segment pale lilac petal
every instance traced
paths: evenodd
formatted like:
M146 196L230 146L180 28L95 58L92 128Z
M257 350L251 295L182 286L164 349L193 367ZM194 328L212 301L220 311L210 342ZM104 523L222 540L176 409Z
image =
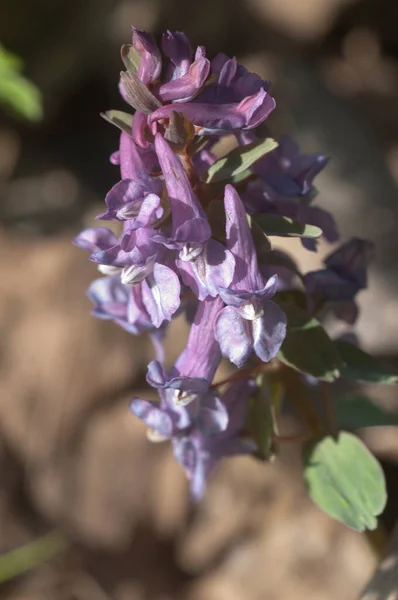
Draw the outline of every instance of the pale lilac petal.
M134 415L144 422L149 427L157 432L162 436L167 437L171 437L173 433L173 423L171 418L165 411L161 409L159 404L149 401L137 398L134 398L130 404L130 408Z
M108 229L103 227L96 228L89 228L82 231L74 240L74 244L82 249L87 250L93 253L106 250L118 243L118 240L114 233Z
M223 402L214 393L208 393L200 399L200 408L196 417L196 425L203 435L213 435L226 430L229 418L228 411Z
M155 263L152 274L146 280L142 282L143 298L145 306L150 316L155 327L159 327L165 320L169 321L180 306L180 285L178 277L173 270L159 263Z
M262 361L267 362L276 356L286 335L286 316L277 304L270 300L266 300L263 304L263 308L264 312L263 316L251 322L253 334L253 345L255 353Z
M204 245L203 250L195 260L191 261L176 260L176 265L181 273L184 284L191 288L199 300L203 300L209 295L215 298L219 293L219 288L228 288L233 278L235 267L235 260L233 254L227 250L224 246L215 240L211 239Z
M242 318L237 308L232 306L227 306L219 313L216 323L216 337L220 345L222 354L241 369L247 359L252 354L253 346L253 340L250 322Z

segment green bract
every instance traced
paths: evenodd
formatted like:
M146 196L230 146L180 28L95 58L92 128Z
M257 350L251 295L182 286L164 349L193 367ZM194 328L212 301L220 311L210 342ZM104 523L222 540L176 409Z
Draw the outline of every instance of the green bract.
M252 173L248 170L253 164L265 155L275 149L279 145L273 138L266 138L268 139L256 141L247 145L238 147L233 150L226 156L215 162L208 170L206 179L206 183L213 183L227 180L235 183L243 179Z

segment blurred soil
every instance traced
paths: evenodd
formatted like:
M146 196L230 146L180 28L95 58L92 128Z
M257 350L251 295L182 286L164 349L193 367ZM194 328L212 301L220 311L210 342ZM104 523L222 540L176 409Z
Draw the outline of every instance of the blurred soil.
M158 33L166 28L186 30L194 42L206 44L211 55L220 50L240 57L247 66L273 81L279 108L270 125L278 132L296 132L307 151L322 151L332 156L331 164L317 182L320 202L336 215L344 237L356 235L374 238L379 251L370 277L370 290L362 295L358 331L367 348L398 363L397 287L398 147L398 40L392 24L397 15L397 3L345 0L303 1L267 0L182 2L90 0L79 2L4 0L0 4L0 41L26 57L28 72L44 90L46 122L34 129L2 116L0 122L0 478L0 553L15 547L59 527L71 542L68 551L0 589L1 600L354 600L371 574L377 560L366 539L329 520L307 500L300 475L299 447L288 443L274 462L266 465L244 458L225 461L210 484L206 498L196 508L189 504L186 482L167 445L148 443L143 425L128 412L129 401L134 395L149 396L145 383L146 364L154 356L148 339L134 339L115 325L93 319L85 290L97 273L84 254L69 241L82 226L91 223L108 188L118 179L116 169L108 164L108 156L117 144L117 133L97 117L100 110L123 107L117 97L118 47L130 37L130 22ZM389 483L396 479L397 441L395 429L365 435L368 442L388 462ZM165 340L170 363L184 345L186 325L177 319ZM293 242L289 247L307 269L318 266L319 256L305 256ZM380 401L398 408L394 389L379 395ZM391 503L387 526L397 518L397 503ZM395 484L390 483L393 499L398 497ZM331 251L322 245L321 255Z

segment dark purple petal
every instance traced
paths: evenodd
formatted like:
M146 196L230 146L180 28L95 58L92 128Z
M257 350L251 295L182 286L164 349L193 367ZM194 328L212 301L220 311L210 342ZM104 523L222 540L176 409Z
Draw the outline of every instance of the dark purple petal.
M279 146L255 164L254 169L255 173L262 177L278 194L289 196L305 195L311 190L314 177L325 167L328 159L321 155L301 155L299 147L290 137L284 136L279 141Z
M353 238L346 243L326 258L325 264L328 268L333 270L349 280L356 283L359 289L367 288L367 268L374 256L374 243L357 238Z
M201 208L198 201L193 192L187 176L183 167L177 156L175 156L169 145L160 134L156 134L155 139L155 147L164 176L172 212L172 236L174 240L180 243L185 243L194 242L202 244L211 236L211 230L206 217Z
M264 282L258 267L257 257L250 228L247 219L246 212L238 194L231 185L227 185L225 189L224 203L226 216L226 226L227 248L233 253L236 263L235 272L233 280L233 290L252 291L263 288Z
M238 308L231 306L226 306L219 314L216 323L216 336L220 346L222 354L225 356L238 367L241 368L252 353L253 347L253 339L251 323L242 317Z
M175 364L175 368L180 376L202 378L208 382L208 386L212 382L215 372L221 360L221 356L218 342L216 341L214 329L217 317L224 304L220 297L215 298L209 298L204 301L199 303L195 317L190 332L186 347L178 358Z
M190 65L188 70L185 74L162 85L159 90L159 97L164 102L188 102L200 92L205 83L210 72L210 62L199 49L196 60Z
M194 125L198 126L197 134L199 135L229 132L239 129L250 129L256 127L267 118L275 107L275 101L263 88L255 94L243 99L240 103L224 104L208 104L200 102L186 103L180 103L178 106L178 111L184 114ZM148 117L150 123L169 117L171 110L175 110L175 106L171 104L159 108Z
M170 59L174 66L169 75L168 80L172 80L177 79L183 76L187 73L191 63L192 50L188 38L184 33L168 31L162 35L161 45L163 53Z

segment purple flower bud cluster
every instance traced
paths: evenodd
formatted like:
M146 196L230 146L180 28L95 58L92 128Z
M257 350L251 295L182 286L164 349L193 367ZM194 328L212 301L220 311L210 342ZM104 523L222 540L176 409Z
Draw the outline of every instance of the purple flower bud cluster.
M279 290L294 286L295 266L280 252L272 251L263 263L251 219L261 214L319 227L327 241L334 242L339 238L334 220L327 212L310 204L314 193L312 181L327 163L325 156L300 154L297 144L284 137L275 148L248 165L242 179L232 167L223 181L215 184L206 175L217 162L214 146L226 135L233 136L241 149L257 143L261 135L254 131L276 107L269 90L269 83L237 64L236 59L220 54L210 62L201 46L194 53L184 33L164 33L158 46L150 34L133 29L132 45L122 47L122 56L126 69L120 77L120 95L136 112L122 127L119 150L112 155L111 162L120 166L121 179L105 196L106 209L97 219L116 222L119 235L105 227L86 229L75 238L76 245L90 252L90 257L103 276L92 283L87 294L94 305L93 315L114 321L133 335L150 332L157 356L148 366L147 382L159 392L159 402L133 399L130 410L147 424L151 441L171 440L175 456L187 473L194 499L201 498L210 472L222 457L256 451L256 443L244 433L249 401L255 387L254 378L243 374L222 391L212 381L223 356L239 367L267 363L277 356L286 334L286 316L273 297ZM354 297L366 284L366 266L371 250L367 243L355 239L327 258L324 269L303 277L309 304L326 303L338 317L352 322L356 312ZM191 324L187 345L171 369L165 369L162 342L170 320L184 312ZM316 240L303 236L304 246L316 251ZM269 244L266 232L260 231L264 243Z

